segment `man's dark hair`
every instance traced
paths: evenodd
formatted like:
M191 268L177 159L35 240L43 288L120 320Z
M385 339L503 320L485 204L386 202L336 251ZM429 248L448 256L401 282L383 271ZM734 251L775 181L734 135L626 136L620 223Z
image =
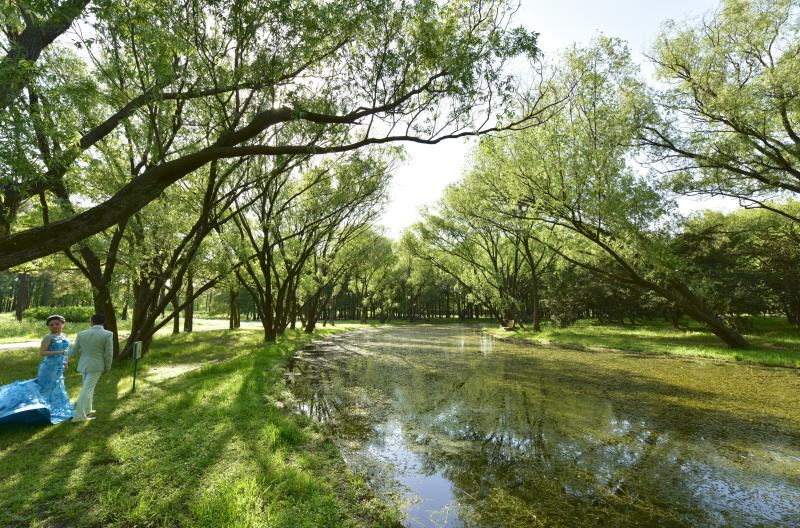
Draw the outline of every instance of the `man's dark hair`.
M105 323L106 319L105 315L101 313L97 313L91 316L91 323L94 325L101 325Z

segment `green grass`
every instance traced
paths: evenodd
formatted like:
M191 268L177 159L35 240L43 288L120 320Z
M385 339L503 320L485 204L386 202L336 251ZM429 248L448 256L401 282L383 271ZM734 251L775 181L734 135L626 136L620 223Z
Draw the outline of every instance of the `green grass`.
M745 335L753 346L744 350L728 348L715 336L707 330L690 326L687 331L678 330L661 321L650 321L644 324L631 325L601 324L594 321L584 320L566 328L544 326L541 332L535 333L529 328L506 331L501 328L493 328L486 330L492 335L502 338L514 338L541 344L565 345L586 348L604 348L639 352L701 357L775 366L800 367L800 330L788 325L782 317L756 317L753 322L753 329Z
M17 321L12 311L4 313L0 313L0 344L21 342L39 340L49 332L44 321L37 320L29 318L25 318L21 321ZM68 321L63 331L71 338L79 331L87 328L90 323L82 322L72 322ZM125 332L130 331L130 321L119 321L120 329ZM57 314L57 307L53 312Z
M20 323L15 319L13 313L0 313L0 343L8 343L40 339L49 332L44 322L30 319L24 319Z
M43 321L26 318L19 322L15 319L13 312L0 313L0 344L24 342L28 341L39 340L47 334L48 330ZM216 330L227 328L228 321L226 317L213 319L197 316L194 320L194 330L202 331L211 329ZM78 332L87 328L90 323L82 322L72 322L68 321L64 331L71 340ZM123 321L118 319L118 328L123 338L129 334L131 323L130 319ZM260 328L260 321L243 321L243 327ZM163 334L171 334L172 324L168 323L158 333ZM181 319L181 328L183 328L183 319Z
M264 346L257 331L207 331L156 338L152 351L142 362L135 395L131 395L130 363L120 363L101 379L94 397L98 418L90 423L35 427L0 426L0 526L94 526L303 527L397 526L398 513L375 501L364 482L347 471L334 445L312 421L278 407L289 396L281 378L286 354L309 341L311 336L291 332L276 344ZM29 351L0 351L0 384L35 376L38 358ZM79 390L80 378L71 367L66 382L73 400Z

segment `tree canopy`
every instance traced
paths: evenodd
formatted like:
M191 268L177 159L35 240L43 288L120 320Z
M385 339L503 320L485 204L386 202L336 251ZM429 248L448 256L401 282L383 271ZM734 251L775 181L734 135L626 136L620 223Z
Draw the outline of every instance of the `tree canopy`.
M21 44L13 31L4 35L6 55L0 77L6 84L2 128L7 152L1 157L0 178L3 200L0 268L4 268L57 251L122 221L158 197L167 187L214 160L259 156L317 155L344 152L374 144L405 140L429 143L492 130L498 115L507 116L517 92L515 80L504 73L503 64L516 55L536 56L536 35L510 26L511 4L503 1L444 2L271 2L180 2L172 4L139 2L96 4L77 26L71 47L42 41L37 56L23 61L14 57ZM101 152L129 168L126 179L80 212L74 208L80 193L69 181L97 178L88 168ZM37 196L45 209L53 196L65 210L64 218L15 231L14 219L21 205ZM49 16L78 19L82 5L65 4L36 14L20 8L8 16L31 28ZM516 105L516 116L502 127L524 127L542 111L536 100Z

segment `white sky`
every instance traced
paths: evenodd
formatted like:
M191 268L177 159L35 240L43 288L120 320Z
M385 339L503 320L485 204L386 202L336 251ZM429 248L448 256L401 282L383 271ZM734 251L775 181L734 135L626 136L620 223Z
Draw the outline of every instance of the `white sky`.
M657 35L663 22L669 19L684 20L690 17L699 17L718 8L719 0L521 0L521 8L514 21L540 34L539 45L547 58L574 43L585 44L598 33L621 38L628 42L633 56L643 65L643 71L648 78L653 72L644 55ZM390 190L390 200L381 222L386 228L386 234L397 239L403 229L420 219L419 207L435 204L448 184L459 179L465 164L469 148L468 141L452 140L435 145L406 144L408 160L395 174ZM681 199L681 210L686 211L700 207ZM731 205L719 203L715 207L729 209ZM705 207L710 205L706 200Z

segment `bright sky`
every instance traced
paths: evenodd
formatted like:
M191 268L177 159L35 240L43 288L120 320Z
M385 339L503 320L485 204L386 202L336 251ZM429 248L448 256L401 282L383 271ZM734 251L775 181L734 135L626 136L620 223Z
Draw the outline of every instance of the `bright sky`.
M521 0L522 5L515 22L539 33L539 45L547 58L574 43L585 44L599 33L627 40L634 58L639 60L647 77L653 72L644 55L657 35L663 22L669 19L683 20L702 16L718 8L719 0ZM382 220L388 235L396 239L406 227L419 220L419 207L435 204L448 184L460 179L470 145L462 140L453 140L434 145L406 145L408 160L395 174L390 191L390 200ZM681 202L681 209L693 209L689 202Z

